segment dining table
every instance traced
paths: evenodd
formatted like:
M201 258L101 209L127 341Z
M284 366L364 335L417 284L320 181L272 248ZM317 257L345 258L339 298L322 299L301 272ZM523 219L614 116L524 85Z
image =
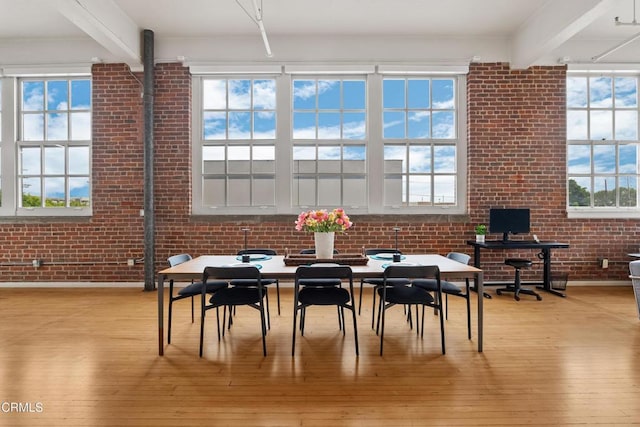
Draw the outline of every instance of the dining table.
M241 256L231 255L201 255L181 264L161 270L157 273L158 307L158 348L160 356L164 355L164 283L170 280L181 281L201 280L204 269L209 266L225 266L242 264ZM473 266L461 263L438 254L403 254L401 262L422 265L435 265L439 268L442 278L447 280L461 278L473 279L478 296L483 294L483 273L481 269ZM297 265L286 265L284 256L280 255L272 256L256 256L249 261L258 267L263 278L269 278L294 281ZM364 278L383 277L385 267L392 264L393 260L378 256L370 256L364 265L350 265L354 278ZM483 298L479 297L477 301L477 344L478 352L483 352Z

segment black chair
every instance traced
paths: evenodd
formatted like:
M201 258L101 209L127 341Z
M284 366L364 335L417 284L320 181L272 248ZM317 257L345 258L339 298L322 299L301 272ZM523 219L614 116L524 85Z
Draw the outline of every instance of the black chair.
M363 285L366 284L373 285L373 295L372 310L375 314L376 293L376 289L381 286L383 282L383 278L363 278L360 282L359 303L358 314L361 314L361 310L363 289ZM384 248L365 249L365 255L370 256L385 254L402 253L394 249ZM390 282L400 285L404 285L411 284L409 280L405 278L394 279L390 279ZM372 329L374 322L374 314L372 314Z
M424 320L425 306L441 311L442 291L439 267L435 266L407 265L390 265L385 269L383 277L383 285L376 290L380 298L378 314L378 326L376 331L380 336L380 354L382 357L383 351L385 321L385 314L388 309L398 304L409 306L409 316L411 312L411 306L416 305L416 331L422 338L424 331ZM436 283L436 297L434 298L430 293L423 289L415 286L405 285L394 285L388 280L394 278L408 278L413 280L421 278L435 279ZM439 316L440 322L440 327L442 354L445 354L444 316ZM418 306L422 305L422 326L418 329Z
M174 286L174 281L172 278L169 282L169 302L168 325L168 343L171 344L172 311L174 301L176 301L187 298L191 298L191 304L192 324L194 321L194 297L202 294L202 282L196 282L192 281L189 285L180 289L175 296L173 292ZM173 267L193 259L189 254L179 254L169 257L167 260L170 267ZM227 281L208 281L206 288L206 293L211 294L228 286Z
M442 292L445 297L445 319L448 319L448 296L450 295L460 297L466 299L467 323L468 331L468 339L471 339L471 327L470 304L470 282L467 277L465 280L465 291L455 284L447 281L441 280L441 284ZM429 292L436 292L437 282L433 279L417 279L412 282L412 285L422 288ZM469 263L471 257L466 254L455 252L450 252L446 257L466 265Z
M203 282L213 279L218 280L225 280L248 279L252 280L252 285L233 286L222 289L214 293L211 297L208 304L206 304L206 294L202 291L201 316L200 343L199 355L202 357L203 351L203 344L204 328L206 311L215 308L216 310L218 342L221 338L219 312L219 307L234 307L244 305L254 308L260 312L262 340L263 346L263 355L267 356L266 343L266 326L264 304L266 289L262 284L261 275L258 269L254 266L225 266L221 267L205 267L203 274Z
M300 325L301 335L304 336L304 331L307 307L314 305L334 305L338 307L339 313L339 321L341 329L345 336L344 309L352 310L356 355L359 355L356 316L355 312L352 271L350 267L336 264L318 264L309 266L301 266L297 268L295 276L294 305L292 351L292 357L295 352L295 343L298 311L300 311ZM341 287L342 280L349 280L349 291ZM303 285L305 280L307 284Z
M521 287L521 277L520 270L524 268L528 268L532 267L532 261L527 259L513 258L507 258L504 263L515 268L515 279L513 284L509 284L506 288L502 288L496 289L496 294L500 295L504 292L514 292L514 299L519 302L520 298L519 294L526 294L535 296L538 301L542 300L542 298L538 293L531 289Z
M278 254L275 250L262 248L252 248L238 251L237 255L259 255L274 256ZM275 283L276 287L278 310L278 315L282 314L281 313L280 297L279 280L277 279L262 279L263 286L267 286ZM232 281L231 285L243 284L242 282L236 281ZM246 282L244 280L244 285Z

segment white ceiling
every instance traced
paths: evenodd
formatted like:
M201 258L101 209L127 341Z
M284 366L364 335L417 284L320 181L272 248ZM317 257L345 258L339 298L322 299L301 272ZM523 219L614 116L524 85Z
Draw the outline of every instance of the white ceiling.
M156 60L219 63L277 63L300 62L331 63L359 62L394 63L441 63L470 61L473 56L482 61L508 61L517 69L538 64L557 64L560 58L576 63L593 63L592 58L640 33L640 25L614 25L616 15L622 23L634 20L634 0L289 0L256 0L263 8L264 23L274 56L267 59L258 28L234 0L0 0L0 67L40 64L84 63L96 58L108 62L126 62L135 67L140 64L140 30L149 29L154 32ZM640 38L601 59L601 63L632 63L640 65ZM253 0L238 0L248 11L253 12Z

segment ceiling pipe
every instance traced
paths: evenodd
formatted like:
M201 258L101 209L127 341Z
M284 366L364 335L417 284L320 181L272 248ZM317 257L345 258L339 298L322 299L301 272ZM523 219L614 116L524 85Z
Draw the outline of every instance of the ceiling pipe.
M615 46L602 53L591 58L593 62L597 62L609 55L640 38L640 33L637 33L637 34Z

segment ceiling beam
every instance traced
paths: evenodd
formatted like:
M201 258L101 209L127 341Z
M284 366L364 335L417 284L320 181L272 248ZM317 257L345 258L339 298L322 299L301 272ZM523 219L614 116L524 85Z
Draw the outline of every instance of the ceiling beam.
M140 30L133 20L117 6L113 0L56 0L56 7L58 11L103 47L126 63L133 69L142 69L141 53Z
M532 65L538 60L549 54L610 9L616 4L616 0L563 0L561 1L548 1L513 35L511 46L511 67L515 69L524 69Z

